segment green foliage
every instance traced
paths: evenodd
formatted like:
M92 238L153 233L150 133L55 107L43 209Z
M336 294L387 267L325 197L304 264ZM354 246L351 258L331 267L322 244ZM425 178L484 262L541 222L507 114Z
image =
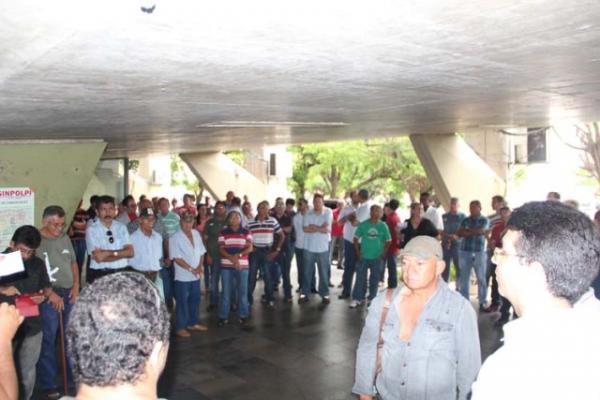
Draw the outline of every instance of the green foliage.
M202 193L203 189L194 175L183 161L178 155L171 156L171 161L170 165L171 169L171 186L181 186L185 187L187 191L192 192L197 197Z
M134 172L134 173L138 171L140 162L138 161L140 160L130 159L128 161L128 170Z
M294 155L293 175L288 181L291 190L300 198L307 190L312 192L319 191L332 198L344 196L347 191L363 188L367 188L371 193L401 199L406 192L413 200L421 190L429 189L430 184L408 138L400 137L362 141L350 141L318 144L296 145L289 148Z
M242 167L244 167L245 155L244 151L240 150L235 150L231 151L227 151L223 153L227 156L238 165Z

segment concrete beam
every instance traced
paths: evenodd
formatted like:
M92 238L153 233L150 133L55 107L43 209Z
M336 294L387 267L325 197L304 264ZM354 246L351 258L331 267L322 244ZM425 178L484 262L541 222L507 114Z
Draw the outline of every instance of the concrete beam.
M240 198L246 194L254 206L259 202L266 199L267 191L266 185L252 174L245 169L234 162L228 157L220 152L203 152L201 153L194 153L180 154L181 158L188 166L202 184L211 194L215 199L224 199L226 192L232 189Z
M95 170L97 164L106 146L104 141L86 141L82 142L68 141L6 141L0 143L0 187L28 187L33 189L35 205L34 217L36 225L40 226L43 209L49 205L59 205L63 207L67 215L67 221L70 221L83 194Z
M506 184L482 158L459 136L455 134L443 134L439 135L411 135L410 139L416 152L443 207L448 210L451 197L458 197L463 205L463 211L467 212L466 207L470 201L476 199L482 202L484 213L491 213L490 202L491 197L496 194L505 195L506 189Z

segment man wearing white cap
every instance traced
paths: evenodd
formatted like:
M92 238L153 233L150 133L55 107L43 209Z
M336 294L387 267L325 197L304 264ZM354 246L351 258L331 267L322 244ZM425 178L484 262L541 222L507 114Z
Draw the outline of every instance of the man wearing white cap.
M359 395L361 400L381 399L385 400L398 399L466 399L480 367L481 361L479 338L475 311L469 302L447 286L441 277L445 267L440 243L435 237L417 236L410 241L401 252L402 277L404 284L381 293L373 300L359 341L353 392Z

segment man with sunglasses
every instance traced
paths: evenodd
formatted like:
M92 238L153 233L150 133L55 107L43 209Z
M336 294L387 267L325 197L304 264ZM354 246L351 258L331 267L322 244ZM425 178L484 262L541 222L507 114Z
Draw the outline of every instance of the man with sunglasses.
M87 248L91 261L87 275L87 281L91 284L94 280L103 276L127 269L128 265L128 259L134 256L134 252L126 226L114 219L115 211L115 202L113 197L105 195L99 198L97 210L98 218L86 231L86 242Z
M546 400L571 399L600 399L600 365L597 360L600 353L600 317L576 305L589 289L591 283L598 273L600 262L600 238L591 220L583 213L559 202L529 202L514 210L507 223L507 228L502 240L502 248L495 248L493 260L497 267L497 276L500 294L510 300L519 318L504 325L504 345L487 358L473 387L473 400L519 399L542 399Z

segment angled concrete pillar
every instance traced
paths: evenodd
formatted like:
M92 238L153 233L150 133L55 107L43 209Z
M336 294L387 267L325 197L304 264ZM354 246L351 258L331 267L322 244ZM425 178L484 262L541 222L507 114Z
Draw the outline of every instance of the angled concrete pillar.
M34 192L35 209L34 213L35 225L40 226L42 212L45 207L53 204L62 206L65 210L67 215L67 222L71 219L80 200L93 174L106 145L104 141L84 141L80 142L70 141L0 141L0 188L7 187L30 187Z
M202 152L200 153L192 153L180 154L181 158L188 166L202 184L211 194L215 199L224 199L226 192L232 189L240 199L247 194L254 207L259 202L266 199L267 192L265 184L248 171L237 164L221 152Z
M468 214L468 202L476 199L481 201L484 213L491 213L490 199L495 194L505 195L506 189L506 184L482 158L459 136L455 134L443 134L439 135L411 135L410 139L434 189L444 208L448 210L451 197L459 197L463 206L463 211Z

